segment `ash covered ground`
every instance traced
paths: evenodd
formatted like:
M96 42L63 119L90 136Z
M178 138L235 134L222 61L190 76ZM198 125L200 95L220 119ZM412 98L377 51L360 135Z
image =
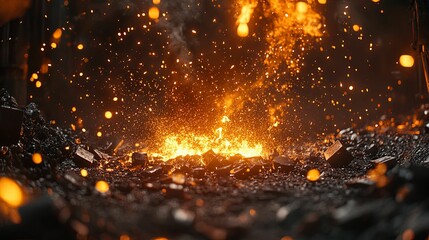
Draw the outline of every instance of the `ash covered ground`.
M267 158L256 157L246 159L240 156L225 158L209 152L201 156L178 157L167 162L149 158L143 154L127 155L128 149L119 149L114 155L112 146L96 146L87 141L84 136L71 131L51 126L43 117L35 104L29 104L24 110L23 123L19 143L2 148L0 159L0 175L15 180L22 188L26 197L26 203L18 208L19 218L14 217L6 202L0 200L0 239L244 239L427 239L429 231L429 192L427 188L429 181L429 135L425 125L429 120L429 106L423 106L408 116L393 118L384 117L372 124L359 129L345 129L323 139L312 139L305 142L287 143ZM342 143L343 152L338 157L340 162L351 155L353 160L335 168L325 159L324 153L337 139ZM17 107L16 102L6 93L2 92L1 105ZM321 173L317 181L311 181L306 178L309 169L316 169ZM33 153L41 153L43 160L41 164L35 164L32 159ZM109 188L100 190L95 184L100 180L107 181ZM87 169L87 177L82 176L81 169ZM374 163L375 158L384 163L378 164ZM79 157L75 151L86 153Z

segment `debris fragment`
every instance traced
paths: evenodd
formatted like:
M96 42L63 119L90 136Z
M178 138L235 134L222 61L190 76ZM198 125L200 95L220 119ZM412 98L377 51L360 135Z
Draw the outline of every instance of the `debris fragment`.
M93 163L95 161L94 156L92 153L79 146L76 151L74 161L78 167L90 167Z
M287 173L293 170L293 169L296 164L296 162L287 157L283 156L278 156L273 158L273 166L274 170L280 172Z
M332 167L343 167L348 165L353 160L353 156L347 151L345 147L341 142L337 140L334 144L329 147L324 153L325 158L329 163Z
M383 163L384 164L390 169L394 167L396 165L397 161L396 157L390 156L385 156L380 158L372 160L370 161L374 164L379 164Z
M23 119L23 111L19 109L11 107L4 106L0 106L0 145L4 146L8 146L17 143L20 137L21 127Z
M134 152L132 155L132 164L134 167L139 166L145 167L146 166L148 161L148 157L147 153L143 152Z

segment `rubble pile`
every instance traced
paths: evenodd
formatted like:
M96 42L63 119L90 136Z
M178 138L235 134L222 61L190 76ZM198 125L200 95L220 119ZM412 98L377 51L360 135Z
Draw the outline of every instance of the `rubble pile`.
M24 200L15 206L0 189L0 239L33 238L60 239L279 239L426 239L429 235L429 191L426 186L429 181L429 136L427 128L429 106L424 106L413 115L397 119L388 119L384 117L374 124L361 129L348 128L323 139L281 146L269 156L246 158L240 155L223 157L210 150L201 156L182 156L164 162L143 152L136 152L128 154L113 153L104 148L89 145L84 136L72 131L56 127L45 121L36 105L31 104L21 111L12 97L2 90L0 106L16 113L7 117L0 115L1 125L13 122L23 123L18 132L12 126L3 131L18 133L17 139L9 138L3 140L0 156L0 185L10 187L10 181L15 182L22 191Z

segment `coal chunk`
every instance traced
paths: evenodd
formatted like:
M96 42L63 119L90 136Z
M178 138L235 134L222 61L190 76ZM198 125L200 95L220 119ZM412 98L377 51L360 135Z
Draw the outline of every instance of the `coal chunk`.
M397 161L398 160L394 157L390 156L385 156L380 158L372 160L370 161L374 164L386 164L386 165L389 169L394 167L396 165Z
M329 163L332 167L343 167L348 165L353 160L353 156L347 151L345 146L339 141L337 140L334 144L329 147L324 153L325 158Z
M74 161L78 167L90 167L93 163L95 161L94 156L95 155L81 147L78 147L74 155Z
M132 155L132 164L135 168L135 166L140 166L145 167L147 165L148 159L148 154L144 152L134 152Z
M21 127L23 119L23 111L19 109L5 106L0 106L0 145L4 146L8 146L17 143L20 137Z
M375 144L371 144L366 148L365 153L367 154L371 157L373 157L378 153L379 149L377 145Z
M273 158L273 167L275 171L287 173L293 170L295 165L296 165L296 162L289 158L284 156L278 156Z
M251 166L245 166L235 170L233 175L238 179L247 179L260 173L261 170L262 172L262 165L255 165Z

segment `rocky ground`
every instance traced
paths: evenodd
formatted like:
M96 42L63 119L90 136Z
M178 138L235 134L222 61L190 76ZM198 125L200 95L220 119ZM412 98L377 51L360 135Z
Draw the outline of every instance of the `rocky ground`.
M201 156L181 157L165 162L137 153L132 156L113 150L114 146L90 146L84 137L72 131L54 127L44 120L36 106L30 103L24 110L22 129L18 143L2 148L0 154L0 176L15 180L23 188L27 202L16 210L18 217L7 203L0 198L0 239L236 239L429 239L429 135L425 125L429 120L429 106L423 106L412 115L393 119L383 118L373 124L361 129L346 129L322 139L292 144L264 159L258 157L246 159L240 156L225 158L209 152ZM324 156L325 152L336 140L340 140L341 151L334 151L334 156ZM12 98L2 90L1 95L1 105L17 107ZM41 153L44 159L39 165L32 160L33 153ZM320 174L313 179L307 173L312 169L317 169ZM108 183L108 189L98 186L100 179ZM80 171L87 170L87 176Z

